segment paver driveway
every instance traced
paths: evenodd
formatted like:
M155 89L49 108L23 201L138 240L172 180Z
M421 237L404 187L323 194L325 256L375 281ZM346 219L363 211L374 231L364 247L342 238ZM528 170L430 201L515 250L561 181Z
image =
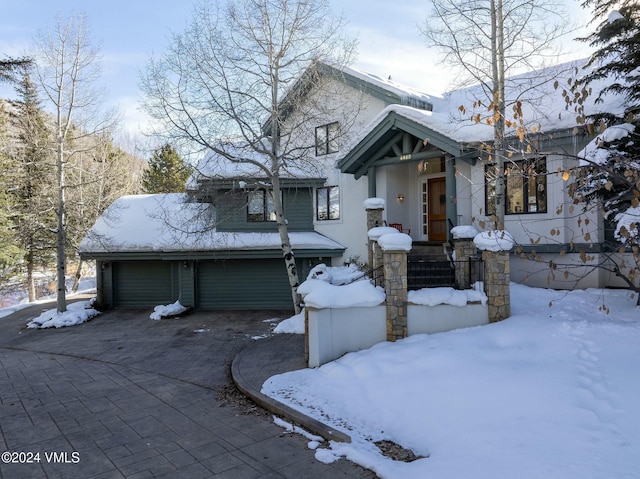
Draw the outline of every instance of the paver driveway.
M317 462L301 436L284 434L282 429L273 424L272 417L242 398L235 390L229 379L229 365L237 353L270 330L268 319L287 316L288 312L196 312L182 318L154 321L149 319L149 311L123 309L107 312L82 325L59 329L26 330L26 321L52 305L39 305L0 319L0 452L26 453L9 458L21 463L0 464L0 477L7 479L28 478L140 478L157 477L198 479L211 477L248 478L373 478L374 474L344 460L328 465Z

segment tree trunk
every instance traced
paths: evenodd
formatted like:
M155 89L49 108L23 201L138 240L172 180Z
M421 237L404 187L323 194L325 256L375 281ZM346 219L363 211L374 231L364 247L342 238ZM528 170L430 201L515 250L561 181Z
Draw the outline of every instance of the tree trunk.
M279 180L279 176L277 174L272 177L272 190L274 205L276 216L276 222L281 241L282 251L291 291L295 314L299 314L301 310L300 302L300 298L297 292L299 281L294 253L290 243L288 232L288 226L283 213L283 209L281 191Z
M33 274L34 273L33 256L33 251L31 248L27 256L27 281L28 299L30 303L34 302L38 298L36 297L35 284Z
M78 291L79 287L79 283L82 276L82 273L83 261L81 258L78 263L74 277L74 280L72 288L72 292L74 293Z
M493 154L497 169L495 191L495 229L499 230L504 229L505 215L505 172L504 168L505 148L505 109L504 86L504 30L502 4L502 0L492 0L491 4L492 12L492 53L493 113L494 137Z
M64 169L64 138L60 132L58 136L57 155L58 196L57 215L57 311L61 313L66 311L66 286L65 269L66 264L65 253L65 192Z

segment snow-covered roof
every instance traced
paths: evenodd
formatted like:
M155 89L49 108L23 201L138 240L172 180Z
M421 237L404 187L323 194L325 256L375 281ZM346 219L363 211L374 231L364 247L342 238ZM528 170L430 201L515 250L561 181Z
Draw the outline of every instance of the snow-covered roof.
M479 113L483 119L487 116L487 96L482 85L479 84L450 92L441 97L433 96L429 97L433 105L433 111L427 111L400 104L389 105L371 120L352 141L343 153L343 158L392 113L405 118L460 143L467 143L491 141L494 135L493 127L484 121L477 122L471 118ZM574 96L570 91L571 82L584 75L586 71L582 69L587 60L575 61L512 77L505 81L505 98L508 105L522 100L522 113L527 125L542 133L574 128L578 126L577 118L581 113L575 111L574 105L567 108L563 90ZM594 93L583 102L584 114L593 114L602 112L619 113L625 112L624 98L616 95L608 95L603 98L604 102L594 103L598 93L606 84L605 80L591 82L590 87ZM513 134L513 130L508 130L506 135ZM477 106L478 101L482 102L482 106Z
M351 67L342 67L341 70L344 74L350 75L361 81L373 86L380 88L399 98L401 104L416 106L420 105L424 108L430 108L435 97L424 92L419 91L392 81L391 77L386 79L373 74L361 71Z
M219 148L240 161L234 161L219 153L209 149L200 161L187 181L187 190L193 190L197 188L199 182L219 179L260 180L269 181L270 176L267 171L271 171L270 158L265 154L261 154L251 147L238 144L221 144ZM315 165L293 161L289 162L281 162L280 177L291 179L306 179L321 178L322 176ZM264 165L266 171L258 165Z
M180 193L141 195L124 196L115 201L96 222L78 247L81 254L151 252L180 252L246 250L281 250L281 241L278 233L246 232L217 232L214 225L215 212L210 204L189 201L188 195ZM289 232L291 244L294 249L344 250L344 246L329 238L316 232Z

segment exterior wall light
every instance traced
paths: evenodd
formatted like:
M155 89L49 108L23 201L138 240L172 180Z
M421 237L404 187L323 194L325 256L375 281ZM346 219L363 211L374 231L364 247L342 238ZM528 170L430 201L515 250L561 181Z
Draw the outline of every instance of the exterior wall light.
M400 193L397 195L397 199L399 203L405 202L404 201L405 197L404 196L402 193Z

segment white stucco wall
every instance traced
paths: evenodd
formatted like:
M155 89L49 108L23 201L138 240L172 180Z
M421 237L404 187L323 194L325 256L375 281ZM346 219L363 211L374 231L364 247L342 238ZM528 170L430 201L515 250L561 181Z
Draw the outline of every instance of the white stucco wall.
M488 307L479 303L471 303L463 307L443 304L435 306L430 306L410 304L407 307L407 326L409 336L417 334L431 334L449 331L464 328L489 324L488 311Z
M308 308L306 311L308 326L309 367L316 367L336 359L347 353L366 349L387 340L386 306L334 309L320 309ZM488 308L479 303L470 303L466 307L447 305L428 306L409 304L407 312L408 334L432 334L451 330L488 324Z
M386 340L386 305L371 307L335 309L319 309L308 308L306 312L308 323L309 351L308 367L316 367L338 358L347 353L369 348L375 344Z

